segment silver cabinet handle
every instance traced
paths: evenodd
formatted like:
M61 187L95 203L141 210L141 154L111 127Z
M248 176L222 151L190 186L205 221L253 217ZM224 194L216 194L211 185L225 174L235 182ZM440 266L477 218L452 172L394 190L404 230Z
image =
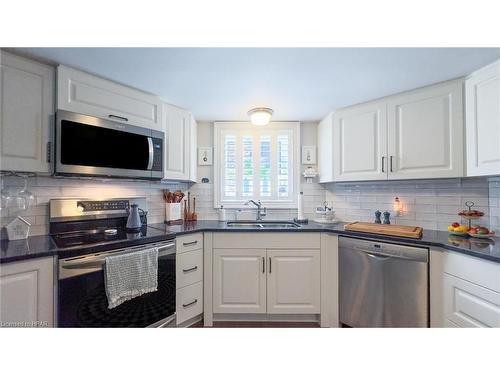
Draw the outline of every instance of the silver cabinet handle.
M264 275L265 271L265 257L262 257L262 272Z
M187 304L185 304L181 305L185 308L195 304L199 301L196 299L195 300Z
M269 257L269 271L270 275L272 271L272 259L273 258Z
M393 172L393 156L390 156L390 172Z
M188 269L183 269L183 273L186 273L194 271L198 269L198 267L196 266L193 267Z
M107 116L110 118L112 118L128 122L128 118L124 117L111 114Z
M385 161L385 156L382 156L381 160L382 166L382 172L385 173L384 167Z
M194 245L198 243L197 239L196 241L186 242L183 243L183 246L189 246Z

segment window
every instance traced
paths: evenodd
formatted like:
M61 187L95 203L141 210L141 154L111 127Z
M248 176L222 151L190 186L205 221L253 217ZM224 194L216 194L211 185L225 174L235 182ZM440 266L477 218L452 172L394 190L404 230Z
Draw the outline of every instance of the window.
M243 207L245 202L251 199L260 199L266 207L275 208L295 208L297 204L296 196L298 191L299 175L299 162L300 124L295 122L275 122L263 127L257 127L247 123L236 122L236 123L220 122L215 124L214 134L215 156L215 195L214 204L216 208L222 205L231 208Z

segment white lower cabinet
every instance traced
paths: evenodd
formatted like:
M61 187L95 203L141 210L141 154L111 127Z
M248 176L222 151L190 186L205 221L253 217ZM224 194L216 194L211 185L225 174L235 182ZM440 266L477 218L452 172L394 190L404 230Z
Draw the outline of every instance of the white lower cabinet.
M444 310L445 318L460 327L500 327L500 294L489 289L448 274L444 274Z
M430 279L431 307L431 327L495 327L500 328L500 264L470 256L446 251L433 251L431 255L431 275Z
M0 309L0 323L2 327L52 327L54 324L54 265L52 256L46 258L36 259L4 264L0 266L0 294L1 298Z
M213 313L266 313L266 249L215 249L213 257Z
M267 313L320 313L320 250L297 250L267 250L268 264L267 287Z
M320 313L320 249L214 249L213 262L213 313L258 313L281 314L289 313L302 314L313 314Z
M176 317L177 325L181 324L199 315L203 312L203 282L199 282L183 288L177 290L176 301Z
M196 233L179 236L176 239L177 252L176 259L176 324L180 325L185 322L198 316L203 313L203 233Z

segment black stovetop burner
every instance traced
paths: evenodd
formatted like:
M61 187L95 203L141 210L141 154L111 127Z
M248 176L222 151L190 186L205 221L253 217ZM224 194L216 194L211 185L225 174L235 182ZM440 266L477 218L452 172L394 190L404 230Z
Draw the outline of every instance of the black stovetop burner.
M91 246L98 244L110 243L120 241L141 239L147 236L148 227L143 226L140 232L131 233L126 231L125 228L113 227L107 227L73 231L59 233L57 234L53 234L52 237L58 248L65 249L70 248Z

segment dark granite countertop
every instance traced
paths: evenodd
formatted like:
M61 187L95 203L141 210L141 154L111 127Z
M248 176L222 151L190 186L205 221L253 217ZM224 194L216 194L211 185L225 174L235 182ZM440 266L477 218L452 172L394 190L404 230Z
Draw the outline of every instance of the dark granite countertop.
M127 235L127 239L111 242L100 243L82 248L75 247L73 248L58 248L50 235L38 236L34 236L30 237L26 240L20 240L12 241L4 240L0 241L0 263L6 263L28 259L56 255L60 258L66 258L126 247L167 240L175 238L175 233L169 232L162 229L160 230L153 227L145 227L140 233Z
M151 226L164 231L173 232L179 235L205 231L222 232L326 232L353 237L375 239L385 241L418 245L440 247L446 249L500 263L500 237L495 237L491 239L480 239L476 238L455 236L443 231L424 230L422 239L415 239L356 232L348 231L344 230L344 223L332 224L319 224L311 221L306 225L302 225L301 228L265 228L260 229L252 228L242 228L228 227L226 222L212 221L198 221L196 222L188 222L181 225L151 224Z
M142 243L171 239L175 235L187 234L206 231L221 232L325 232L354 237L380 240L385 241L427 246L434 246L500 263L500 238L496 237L492 239L465 238L454 236L442 231L424 230L422 239L413 239L379 235L368 233L350 232L344 230L344 223L332 224L320 224L312 222L299 228L269 228L261 229L228 227L226 222L212 221L189 222L181 225L149 224L146 237L139 239L131 239L115 243L81 249L58 249L50 236L36 236L30 237L26 240L12 241L0 240L0 263L4 263L39 257L58 255L60 257L67 257L81 255L99 251L111 250L118 247L138 245Z

